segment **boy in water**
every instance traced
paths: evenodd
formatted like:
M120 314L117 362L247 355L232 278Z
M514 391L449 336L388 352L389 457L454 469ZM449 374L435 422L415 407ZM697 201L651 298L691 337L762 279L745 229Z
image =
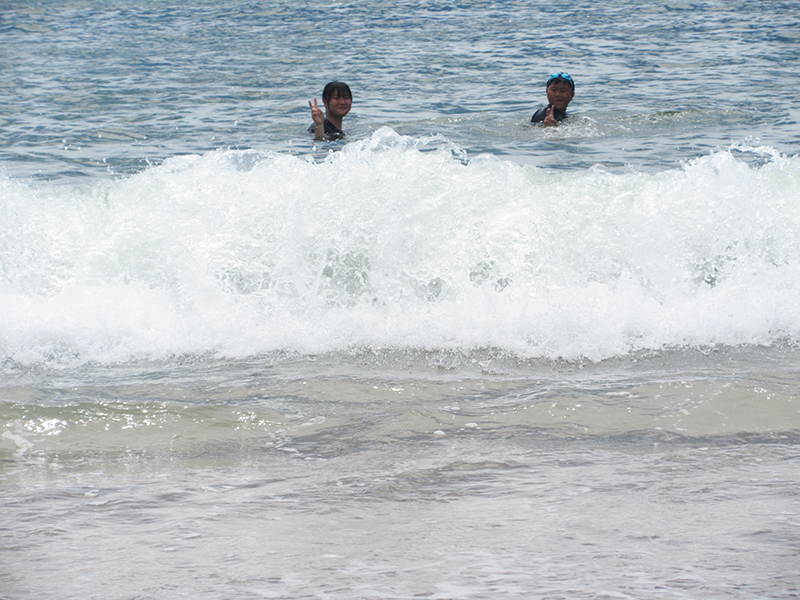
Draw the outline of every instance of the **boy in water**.
M309 101L313 122L308 131L314 133L317 140L329 140L341 138L345 135L342 129L342 118L349 113L352 103L352 94L348 85L342 82L332 81L325 86L322 97L325 108L325 115L318 106L316 97L313 102Z
M535 112L531 120L532 123L542 123L543 126L555 126L561 121L567 118L566 108L574 96L575 85L570 75L566 73L555 73L550 76L546 83L546 91L549 104Z

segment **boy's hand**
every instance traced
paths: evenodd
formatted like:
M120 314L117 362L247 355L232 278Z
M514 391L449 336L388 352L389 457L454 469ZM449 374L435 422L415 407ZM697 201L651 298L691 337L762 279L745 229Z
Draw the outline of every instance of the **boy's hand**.
M549 126L553 126L557 125L557 121L554 115L554 108L552 105L546 112L546 116L542 124L546 127Z

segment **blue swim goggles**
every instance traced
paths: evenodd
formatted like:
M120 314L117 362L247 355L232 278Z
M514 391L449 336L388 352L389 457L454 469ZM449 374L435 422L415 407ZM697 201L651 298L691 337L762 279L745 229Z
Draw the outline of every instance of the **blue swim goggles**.
M569 74L561 72L563 73L555 73L551 75L548 79L546 83L546 89L550 84L554 79L563 79L567 81L574 91L575 86L574 82Z

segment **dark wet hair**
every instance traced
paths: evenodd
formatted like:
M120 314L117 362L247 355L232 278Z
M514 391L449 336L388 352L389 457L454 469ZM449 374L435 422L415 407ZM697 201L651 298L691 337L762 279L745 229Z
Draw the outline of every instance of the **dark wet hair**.
M345 83L337 81L331 81L325 87L322 96L323 102L326 102L331 99L333 95L338 93L338 97L349 97L352 101L352 94L349 86Z

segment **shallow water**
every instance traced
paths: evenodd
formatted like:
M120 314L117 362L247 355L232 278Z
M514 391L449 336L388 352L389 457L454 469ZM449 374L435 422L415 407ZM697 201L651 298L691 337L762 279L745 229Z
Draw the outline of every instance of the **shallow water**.
M189 597L336 598L595 597L693 598L792 597L798 580L797 457L798 430L797 365L793 350L753 350L702 354L679 352L596 365L536 364L484 360L481 375L443 366L453 357L433 356L275 357L270 360L92 368L41 377L28 374L4 390L4 509L1 526L7 533L3 577L8 597Z

